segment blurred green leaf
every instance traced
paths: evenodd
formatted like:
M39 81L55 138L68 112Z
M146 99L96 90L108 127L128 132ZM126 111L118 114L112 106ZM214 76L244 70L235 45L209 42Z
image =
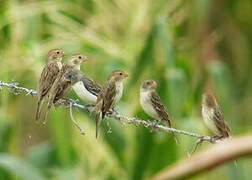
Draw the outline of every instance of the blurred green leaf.
M4 169L12 174L21 178L24 180L46 180L46 178L41 174L39 170L35 168L26 162L22 160L16 158L4 153L1 153L0 156L0 167Z
M138 129L135 142L136 142L135 157L132 163L132 174L130 179L135 180L139 180L143 179L144 175L144 173L146 170L148 166L150 159L152 149L153 145L153 134L148 130L144 128L138 128Z
M135 85L141 75L146 68L149 67L151 68L153 65L154 60L153 51L156 34L156 25L154 24L150 32L147 37L146 41L144 44L144 46L135 62L135 65L133 69L131 74L131 78L128 87L129 85L129 88L134 85Z

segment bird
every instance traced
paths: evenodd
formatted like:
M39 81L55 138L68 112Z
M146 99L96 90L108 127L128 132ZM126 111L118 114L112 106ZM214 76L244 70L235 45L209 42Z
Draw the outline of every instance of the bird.
M90 78L83 74L81 81L79 81L72 86L73 89L79 98L83 100L89 104L95 104L97 100L97 97L99 93L101 90L101 85L100 85L96 82Z
M40 117L41 111L41 104L42 106L44 101L47 97L51 87L55 80L62 66L61 61L62 59L65 55L64 51L60 49L53 49L49 51L47 55L47 62L44 68L43 69L39 79L37 90L37 105L36 109L35 120L38 121Z
M101 85L96 82L87 76L83 74L82 79L82 80L74 84L72 87L75 92L79 98L80 98L86 102L90 104L95 104L97 99L97 97L101 89ZM80 70L80 66L79 67L75 67Z
M155 89L156 89L157 85L156 81L152 80L145 80L142 84L140 88L140 104L143 109L148 115L157 120L156 124L163 122L170 128L172 127L171 124L171 120L167 111L160 97L157 93ZM174 133L172 133L174 137L176 142L178 142L177 138L176 138Z
M112 71L107 80L103 86L99 94L98 95L94 110L96 123L96 139L98 136L98 129L102 120L105 116L108 111L121 99L123 91L123 80L128 77L128 73L121 70L116 70Z
M202 95L202 104L201 102L202 110L202 116L205 124L211 132L221 139L223 138L227 138L231 136L231 131L228 125L224 119L224 117L220 107L218 104L216 99L212 93L207 92Z
M52 86L49 93L48 102L46 109L44 120L44 124L45 124L47 119L48 113L50 110L53 104L55 104L59 99L63 98L66 93L70 90L72 83L71 85L71 81L68 80L70 79L66 79L65 75L69 72L75 70L75 71L79 71L81 63L87 60L87 57L83 55L79 54L76 54L71 56L67 63L63 65L60 71L57 76L57 77Z

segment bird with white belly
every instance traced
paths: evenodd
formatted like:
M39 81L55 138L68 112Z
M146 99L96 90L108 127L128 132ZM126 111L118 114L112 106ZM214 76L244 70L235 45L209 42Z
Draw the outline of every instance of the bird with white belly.
M205 124L211 132L215 134L217 137L222 138L226 138L230 137L231 131L228 125L224 119L224 117L220 107L217 102L214 96L210 93L204 93L202 97L202 116Z
M99 93L101 90L101 86L93 80L85 75L84 73L80 81L76 83L72 86L73 90L74 90L78 97L89 104L95 104L97 99L97 97ZM79 66L75 68L79 70L80 70L80 66Z
M157 124L161 122L167 123L166 124L167 126L171 128L171 121L167 111L161 99L157 93L156 94L155 88L157 87L157 83L153 80L145 80L140 88L140 103L144 111L150 116L156 120L157 120ZM176 138L174 133L172 133L174 137L176 142L178 142L178 139Z

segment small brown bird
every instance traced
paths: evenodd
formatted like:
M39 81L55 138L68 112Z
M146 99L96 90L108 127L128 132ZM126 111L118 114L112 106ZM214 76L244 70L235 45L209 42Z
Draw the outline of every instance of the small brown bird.
M165 122L168 127L171 127L171 121L169 116L158 94L156 93L155 88L157 87L157 83L153 80L145 80L142 85L140 89L140 103L143 109L146 113L160 122Z
M57 76L57 77L52 86L49 93L48 102L45 114L45 119L44 123L46 122L49 110L51 109L52 105L56 103L59 99L63 98L65 94L69 91L70 87L73 85L69 79L66 79L66 74L71 71L79 71L80 64L88 59L87 58L87 57L80 54L76 54L76 55L71 56L67 63L63 65L60 71Z
M60 70L62 65L61 62L63 56L65 56L65 54L63 50L59 49L53 49L49 51L47 57L47 63L44 68L40 76L40 77L37 90L37 105L35 119L37 121L39 120L41 112L41 106L46 97L47 97L51 87L55 80Z
M231 132L230 129L224 119L224 117L218 104L215 98L212 94L208 93L204 93L203 95L202 102L202 113L203 119L205 124L208 128L212 132L217 136L220 138L225 138L230 137Z
M110 75L107 81L102 88L102 89L98 95L97 100L95 107L96 130L96 139L98 136L98 129L102 120L105 116L108 111L119 101L122 95L123 91L123 79L124 79L129 76L128 75L127 73L121 70L114 70Z
M145 80L142 85L140 89L140 103L143 109L148 115L157 120L157 124L161 122L165 122L168 127L171 127L171 121L167 111L159 96L156 92L155 90L157 86L157 83L153 80ZM178 142L178 140L175 135L176 134L172 133L174 137L176 142Z

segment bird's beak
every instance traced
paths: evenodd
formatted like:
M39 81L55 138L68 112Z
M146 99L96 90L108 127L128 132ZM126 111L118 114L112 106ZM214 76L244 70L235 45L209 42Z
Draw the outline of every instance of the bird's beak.
M63 50L61 53L61 56L56 59L59 61L61 61L65 55L65 52Z
M86 57L85 55L82 61L83 62L87 61L88 59L87 55Z
M125 72L124 75L125 79L126 78L128 77L128 73Z
M157 86L157 84L154 80L152 84L151 83L151 88L156 88Z

